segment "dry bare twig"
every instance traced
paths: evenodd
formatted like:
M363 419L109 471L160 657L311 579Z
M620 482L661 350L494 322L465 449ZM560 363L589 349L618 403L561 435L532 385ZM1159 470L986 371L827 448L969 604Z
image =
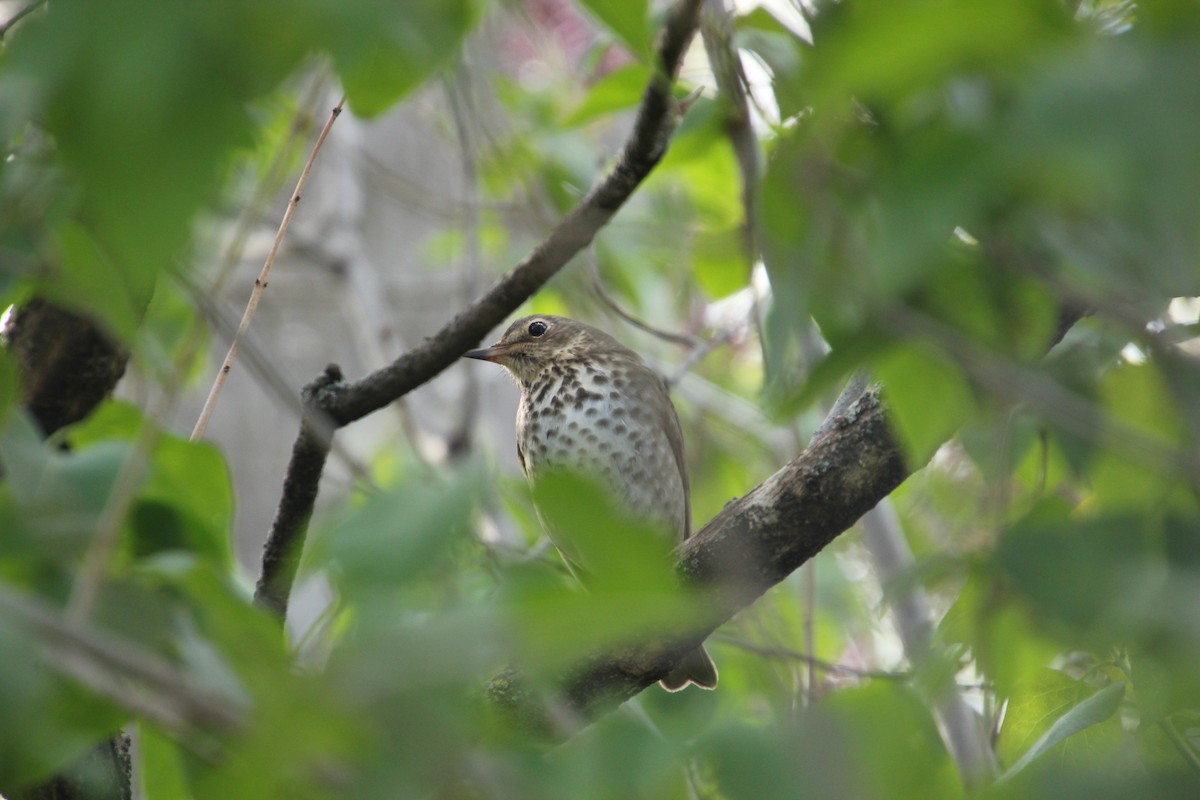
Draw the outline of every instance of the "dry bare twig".
M236 359L240 343L248 330L268 282L269 274L296 209L316 158L327 137L334 122L341 113L345 100L344 95L332 110L315 143L312 151L302 171L276 234L272 247L256 280L240 324L190 436L192 440L199 440L204 434L227 377Z

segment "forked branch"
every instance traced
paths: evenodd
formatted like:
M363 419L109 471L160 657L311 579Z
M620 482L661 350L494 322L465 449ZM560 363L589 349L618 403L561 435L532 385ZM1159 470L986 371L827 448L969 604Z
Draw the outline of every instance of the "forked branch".
M434 378L492 330L593 240L661 159L678 122L679 111L670 90L684 54L697 29L701 0L678 0L659 35L656 68L643 95L631 134L614 166L521 264L503 276L481 297L426 340L385 367L350 384L330 370L304 389L306 416L292 453L280 503L264 553L262 572L256 590L256 600L284 617L333 431L383 407Z

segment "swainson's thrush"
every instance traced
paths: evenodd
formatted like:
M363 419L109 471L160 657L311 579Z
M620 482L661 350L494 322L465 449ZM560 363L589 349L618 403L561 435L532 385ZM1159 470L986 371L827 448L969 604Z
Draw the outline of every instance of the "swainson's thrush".
M629 510L666 529L679 542L690 534L689 490L680 425L664 380L644 363L637 354L596 328L562 317L541 315L523 318L511 324L496 345L467 352L464 356L499 363L514 377L522 394L516 418L518 458L523 472L531 481L546 470L563 468L600 478ZM689 653L660 684L669 691L678 691L690 683L710 689L717 685L717 669L702 646ZM568 562L567 550L556 541Z

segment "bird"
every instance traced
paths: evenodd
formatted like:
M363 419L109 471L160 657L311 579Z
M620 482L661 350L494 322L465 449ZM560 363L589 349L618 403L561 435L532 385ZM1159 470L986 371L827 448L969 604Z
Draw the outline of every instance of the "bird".
M593 477L609 488L617 500L632 513L668 532L674 545L690 535L690 492L680 424L665 380L631 350L606 333L590 325L559 316L535 315L515 320L494 345L465 352L464 357L501 364L516 382L521 394L516 417L517 455L522 472L531 483L548 471L567 469ZM688 653L659 684L671 693L693 685L706 689L716 689L719 672L702 644ZM552 540L574 574L581 572L570 547L548 529Z

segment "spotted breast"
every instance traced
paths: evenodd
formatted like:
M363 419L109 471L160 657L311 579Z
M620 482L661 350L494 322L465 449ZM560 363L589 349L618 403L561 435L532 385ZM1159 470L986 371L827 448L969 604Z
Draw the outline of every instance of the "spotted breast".
M519 459L526 474L532 478L545 469L566 468L601 478L632 511L657 520L679 541L687 536L689 525L688 493L679 426L663 380L630 350L562 357L536 377L522 396L516 421Z

